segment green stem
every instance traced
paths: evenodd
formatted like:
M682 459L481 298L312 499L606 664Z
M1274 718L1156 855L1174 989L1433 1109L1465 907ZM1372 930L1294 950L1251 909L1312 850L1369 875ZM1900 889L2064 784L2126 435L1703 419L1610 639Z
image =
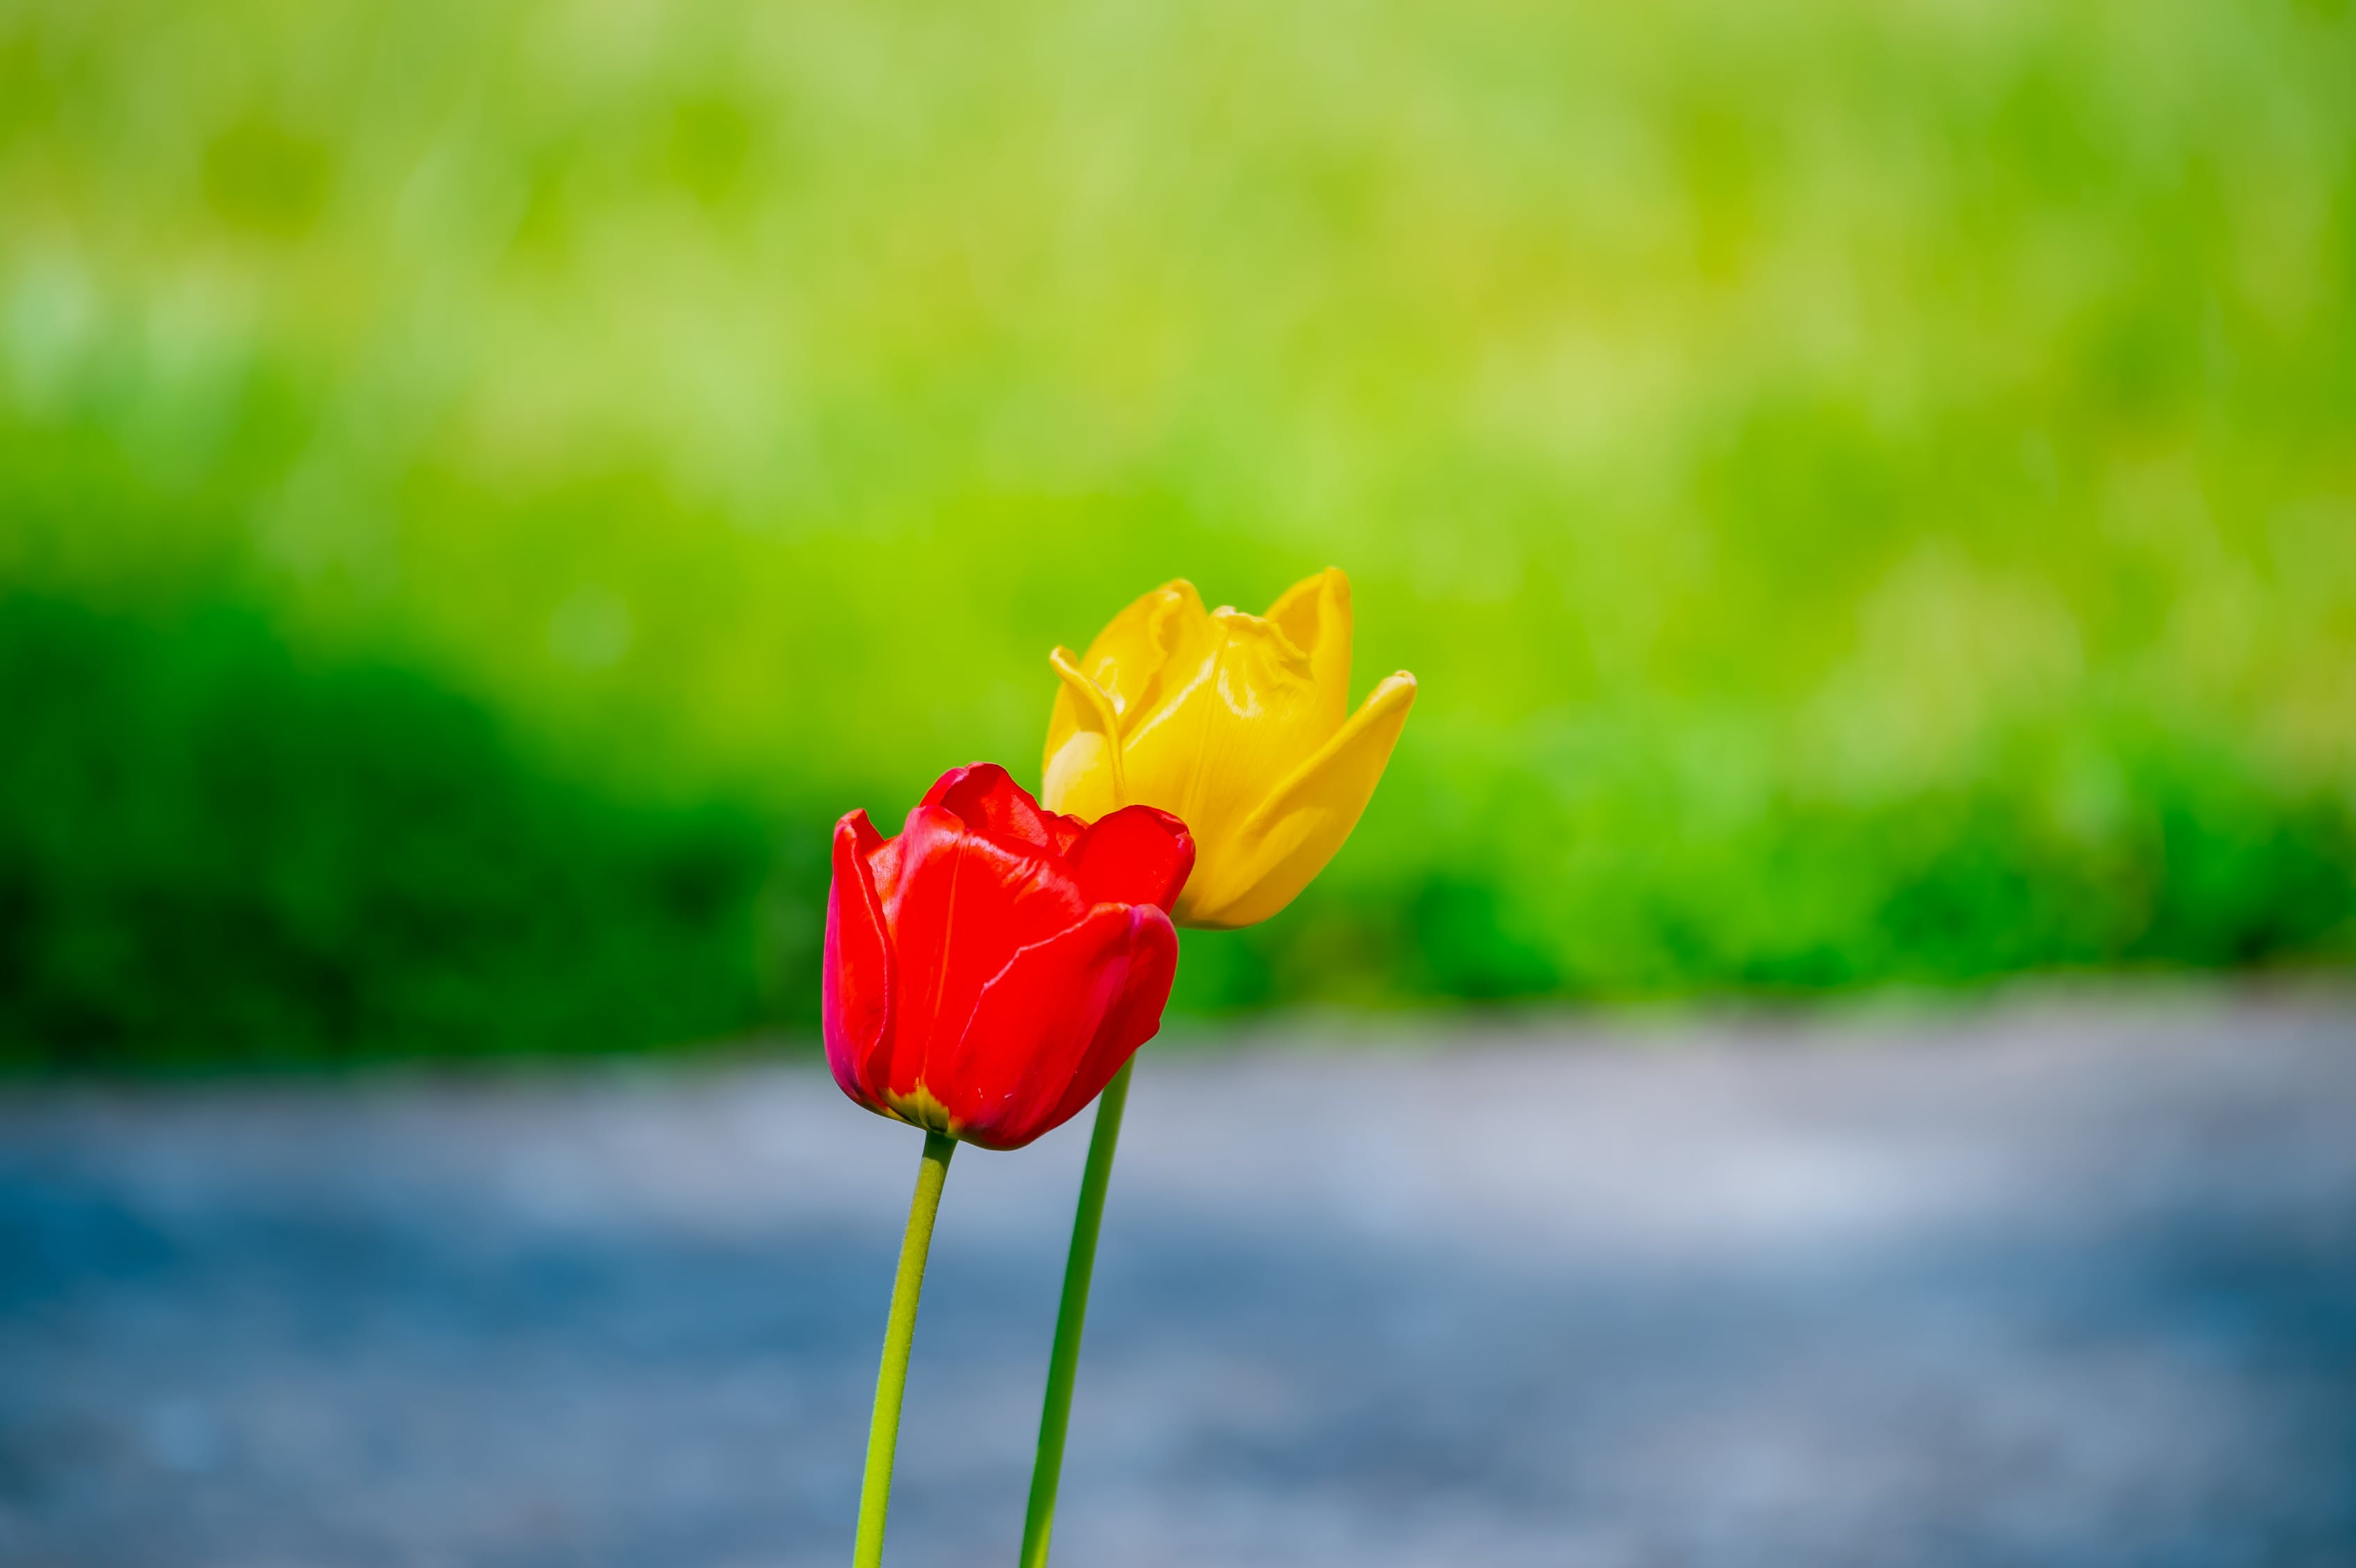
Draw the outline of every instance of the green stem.
M900 1255L876 1388L861 1499L854 1554L854 1568L881 1568L899 1421L922 1285L937 1212L956 1141L942 1134L928 1131Z
M1021 1568L1045 1568L1075 1380L1103 1210L1134 1061L1134 1057L1114 1075L1101 1094L1078 1200L1055 1334L1021 1552Z

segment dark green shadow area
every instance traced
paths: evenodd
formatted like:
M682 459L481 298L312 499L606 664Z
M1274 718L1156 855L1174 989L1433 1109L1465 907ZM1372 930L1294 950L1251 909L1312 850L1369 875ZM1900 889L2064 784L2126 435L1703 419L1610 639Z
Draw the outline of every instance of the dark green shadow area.
M539 762L480 705L412 670L365 659L306 664L251 612L218 603L168 617L126 618L53 597L0 597L0 707L9 717L0 785L0 1057L22 1067L234 1067L408 1056L597 1052L707 1040L815 1017L817 891L785 885L791 867L822 877L819 858L779 853L794 826L744 805L662 807L591 788Z

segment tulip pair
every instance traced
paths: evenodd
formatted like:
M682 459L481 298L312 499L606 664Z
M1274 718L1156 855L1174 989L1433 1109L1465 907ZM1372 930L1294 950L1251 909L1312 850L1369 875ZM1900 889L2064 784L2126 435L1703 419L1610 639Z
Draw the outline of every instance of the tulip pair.
M1364 810L1404 723L1417 687L1404 671L1382 680L1355 714L1346 713L1353 621L1346 577L1334 569L1296 584L1263 617L1205 608L1191 582L1173 581L1133 602L1078 656L1059 646L1050 659L1062 682L1049 721L1041 805L993 763L952 770L910 814L902 837L885 841L861 810L836 826L824 975L824 1021L830 1066L847 1094L877 1113L991 1148L1017 1148L1077 1114L1155 1029L1176 967L1173 923L1220 930L1259 923L1289 904L1339 848Z
M1332 858L1361 816L1403 725L1417 688L1404 671L1383 680L1354 714L1347 709L1352 622L1347 578L1333 570L1296 584L1263 617L1205 608L1192 585L1180 580L1142 596L1112 620L1081 656L1057 647L1050 663L1062 682L1049 722L1041 805L992 763L945 773L889 841L858 811L837 824L826 939L822 1014L829 1062L844 1093L870 1109L923 1128L927 1137L889 1321L862 1500L856 1563L879 1564L898 1414L932 1220L956 1142L1019 1148L1098 1101L1055 1334L1023 1551L1024 1568L1044 1563L1097 1236L1134 1051L1158 1029L1176 967L1174 923L1217 930L1249 925L1280 912Z

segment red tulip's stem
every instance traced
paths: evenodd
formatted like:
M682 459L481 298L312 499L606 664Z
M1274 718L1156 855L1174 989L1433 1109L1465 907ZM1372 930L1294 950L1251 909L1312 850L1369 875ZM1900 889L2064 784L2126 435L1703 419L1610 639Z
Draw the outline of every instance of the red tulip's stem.
M1103 1211L1134 1061L1134 1057L1113 1076L1101 1094L1078 1200L1055 1334L1020 1559L1022 1568L1045 1568L1079 1351Z
M854 1552L854 1568L880 1568L899 1422L921 1290L934 1224L956 1141L943 1134L928 1132L900 1254L877 1384L862 1484Z

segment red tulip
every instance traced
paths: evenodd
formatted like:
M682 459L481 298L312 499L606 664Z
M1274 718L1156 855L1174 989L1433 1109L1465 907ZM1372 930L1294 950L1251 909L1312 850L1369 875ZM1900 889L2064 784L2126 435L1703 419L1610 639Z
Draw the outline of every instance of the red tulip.
M989 1148L1017 1148L1058 1125L1085 1107L1158 1027L1176 968L1176 937L1167 912L1193 866L1195 848L1184 824L1170 813L1141 805L1113 811L1094 823L1045 811L997 764L979 763L945 773L908 816L901 837L885 841L861 810L842 817L835 831L823 977L823 1029L833 1076L849 1096L877 1113Z

